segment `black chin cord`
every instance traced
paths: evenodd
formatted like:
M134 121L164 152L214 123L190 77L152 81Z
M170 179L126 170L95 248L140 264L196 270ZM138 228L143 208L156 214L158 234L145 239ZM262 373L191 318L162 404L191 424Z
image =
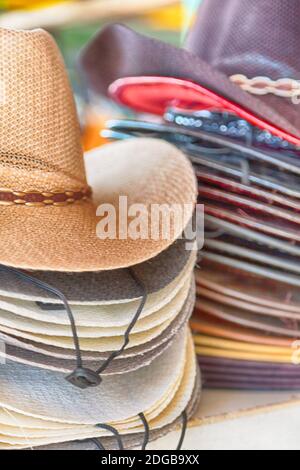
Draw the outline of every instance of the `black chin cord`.
M109 425L103 424L97 424L96 426L97 428L105 430L111 432L116 438L118 444L119 450L124 450L124 448L121 436L117 430L113 427ZM99 438L91 438L81 442L92 442L97 448L97 450L104 451L106 450L104 446Z
M111 432L114 436L115 437L118 444L119 450L124 450L124 448L122 438L119 432L113 427L109 425L105 424L97 424L96 426L97 428L105 430Z
M100 375L110 365L113 360L122 354L128 345L130 341L130 335L134 327L139 319L147 301L148 295L144 284L137 276L132 268L128 268L129 273L133 279L139 287L141 292L142 300L137 310L137 311L129 325L124 335L124 342L122 346L118 351L114 351L96 372L96 373Z
M99 439L94 438L90 440L90 441L96 445L97 449L97 450L104 451L106 450L104 446L102 444Z
M182 422L182 429L180 439L177 447L176 450L181 450L185 439L187 428L188 420L187 413L188 412L184 411L181 416Z
M147 301L148 296L145 285L137 276L132 268L128 268L129 273L140 289L142 300L137 310L124 335L124 342L121 348L117 351L112 352L108 358L104 362L95 372L83 366L82 353L80 347L80 343L74 316L70 306L64 294L56 288L24 272L17 269L0 265L0 270L1 270L14 275L18 278L25 282L35 286L57 297L63 304L64 308L66 311L70 322L76 358L76 369L68 376L66 378L71 384L79 388L84 389L91 387L96 387L102 383L101 375L109 366L113 360L122 354L130 342L130 335L141 315ZM53 309L50 303L49 305L49 310Z
M177 451L181 450L185 439L187 429L188 421L187 412L185 411L181 414L182 426L180 438L176 449ZM141 450L145 451L148 444L149 444L150 438L150 429L149 424L144 414L140 412L139 416L145 428L144 439Z
M140 412L139 417L143 424L145 430L144 435L144 439L142 445L141 450L146 450L146 448L149 442L150 436L150 431L149 424L144 414Z
M119 450L125 450L124 447L121 435L120 434L115 428L109 425L105 424L97 424L96 427L99 428L106 430L112 433L116 438L118 444ZM138 415L142 422L145 430L144 434L144 438L141 450L146 450L146 448L149 442L150 432L148 421L143 413L141 413ZM98 450L106 450L103 445L100 441L99 439L91 439L92 442L97 446Z
M141 413L138 415L142 422L145 430L144 434L144 438L141 449L143 451L145 451L150 441L150 429L149 424L144 414L145 413ZM176 450L179 451L181 450L185 439L187 428L188 420L186 411L184 411L181 416L182 424L181 434ZM119 450L124 450L124 448L121 435L119 433L116 429L108 425L102 424L98 424L96 427L109 431L114 434L117 440L119 446ZM103 446L100 441L96 439L91 439L97 446L101 450L105 450Z
M130 274L141 290L142 299L138 309L124 335L124 342L122 346L119 350L112 353L99 369L95 372L83 368L83 363L76 325L73 313L67 300L63 293L54 287L33 277L26 273L17 269L0 265L0 270L13 274L18 278L26 282L36 286L58 297L62 302L69 318L74 342L76 357L77 369L67 379L74 385L82 389L101 384L101 379L100 374L109 366L111 362L123 352L129 343L130 339L130 334L139 319L147 301L148 296L145 285L136 275L133 269L129 268ZM145 450L149 442L150 436L150 427L144 414L140 412L139 416L144 426L145 431L144 435L144 439L141 450ZM96 427L109 431L115 436L120 450L124 450L124 448L121 436L117 430L111 426L104 424L98 424ZM186 411L182 413L182 430L179 442L176 450L181 450L186 434L188 420ZM96 445L99 450L105 450L99 439L89 439Z
M17 269L8 267L1 265L0 270L10 273L14 275L18 278L28 283L40 288L45 291L54 295L60 299L63 304L66 311L68 315L72 331L73 338L76 355L76 359L77 367L82 367L82 359L79 341L74 316L67 300L63 293L59 290L52 286L34 277L33 277L26 273Z

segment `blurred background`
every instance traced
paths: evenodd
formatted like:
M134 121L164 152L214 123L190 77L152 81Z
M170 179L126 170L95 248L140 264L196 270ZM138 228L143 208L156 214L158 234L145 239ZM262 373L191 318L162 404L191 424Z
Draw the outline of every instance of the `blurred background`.
M109 22L122 22L145 34L164 40L178 46L182 46L187 31L193 20L195 12L202 0L66 0L62 1L54 0L0 0L0 27L23 29L43 28L49 31L55 38L63 54L73 87L83 132L83 141L86 151L104 142L99 134L106 120L112 117L122 116L125 112L116 106L100 97L91 95L81 81L76 65L78 54L81 49L99 29Z

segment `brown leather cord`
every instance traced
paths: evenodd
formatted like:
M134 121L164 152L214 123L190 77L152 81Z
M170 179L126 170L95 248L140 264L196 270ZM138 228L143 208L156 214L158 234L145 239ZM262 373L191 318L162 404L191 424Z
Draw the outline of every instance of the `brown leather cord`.
M66 205L81 201L91 197L91 189L89 188L76 191L46 191L42 192L38 191L19 191L4 189L0 188L0 205L23 205L33 207L50 206L48 205L59 206Z
M61 300L68 315L70 322L75 350L76 358L76 369L69 375L66 378L71 384L79 388L84 389L100 385L102 381L101 375L116 357L120 356L127 346L129 344L131 332L139 319L142 312L147 301L148 295L144 284L136 275L132 268L128 268L129 273L140 288L142 299L136 313L133 318L124 335L124 342L122 346L118 351L114 351L104 362L98 370L94 371L84 367L78 334L76 324L73 313L67 300L63 293L54 287L44 282L37 279L22 271L1 265L0 269L13 274L20 279L28 283L30 283L56 296Z

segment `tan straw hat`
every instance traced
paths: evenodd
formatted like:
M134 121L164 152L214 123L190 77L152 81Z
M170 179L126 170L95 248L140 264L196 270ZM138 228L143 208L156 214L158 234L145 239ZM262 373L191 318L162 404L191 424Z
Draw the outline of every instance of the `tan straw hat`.
M128 191L124 196L149 208L152 203L189 205L193 206L196 198L196 183L191 166L182 153L169 144L151 139L135 141L108 146L87 159L88 171L97 187L90 189L86 177L80 138L80 131L71 89L59 51L49 34L41 30L27 32L1 29L0 34L0 111L1 117L0 140L0 242L1 248L0 263L18 268L77 272L106 270L131 266L152 258L170 246L181 234L175 223L171 226L170 237L164 238L159 225L159 239L121 239L118 233L116 239L100 239L96 234L96 227L100 220L96 215L96 204L111 203L117 200L116 188L122 192L122 184L118 185L111 179L115 172L110 172L108 163L110 154L115 166L117 175L123 174L117 168L134 168L134 175L126 175L124 186ZM192 215L192 207L189 214L186 210L181 230ZM97 200L91 200L94 188ZM115 207L118 221L119 207ZM103 167L100 161L103 151ZM130 187L134 193L131 198Z

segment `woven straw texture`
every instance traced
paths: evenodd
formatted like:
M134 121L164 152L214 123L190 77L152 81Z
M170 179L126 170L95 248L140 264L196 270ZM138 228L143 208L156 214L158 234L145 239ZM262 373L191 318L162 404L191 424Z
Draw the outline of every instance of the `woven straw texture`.
M36 450L98 450L94 442L89 440L85 441L66 442L66 443L40 447ZM198 369L196 378L195 385L192 397L186 411L189 419L191 419L196 413L198 411L201 397L201 379L199 370ZM181 429L182 422L180 417L171 424L157 430L150 429L150 442L154 441L168 434L173 431ZM126 449L137 448L141 447L144 437L144 433L138 434L122 435L123 443ZM105 437L100 439L106 450L119 450L115 438ZM10 449L12 447L3 444L6 448ZM15 414L10 413L15 419ZM18 419L21 415L17 415ZM174 441L174 448L176 443Z
M130 323L140 304L140 300L136 300L126 303L121 303L98 305L73 305L72 310L77 326L92 327L115 329L125 328ZM44 322L65 325L70 325L68 318L64 310L59 309L59 305L53 304L51 307L51 315L47 314L41 304L15 299L8 299L0 296L0 309L5 311L10 312L27 319L32 319ZM170 283L165 287L157 292L148 296L144 309L139 318L139 322L153 314L156 314L170 302L171 302L191 276L193 271L194 263L190 262L186 268Z
M115 359L107 370L107 374L125 372L133 362L139 363L140 359L144 357L146 363L146 357L154 357L159 355L159 351L163 352L178 334L181 329L186 325L193 311L195 302L195 290L194 287L191 291L183 309L173 322L158 336L152 340L139 346L127 348L119 359ZM29 364L34 354L36 358L41 355L48 359L48 364L53 363L56 359L60 364L60 369L68 363L74 362L74 351L50 346L43 345L31 341L10 336L1 333L1 339L6 343L7 357L17 362ZM112 352L96 353L98 352L84 352L84 362L93 362L102 363Z
M41 344L52 344L52 337L54 345L69 345L71 337L70 327L66 325L59 325L41 322L34 320L28 319L0 310L1 319L0 322L0 330L16 336L30 339L37 341L41 337ZM148 338L152 338L160 335L179 314L187 298L191 284L190 278L188 279L183 287L171 302L157 312L137 322L132 332L130 343L133 347L148 342ZM77 327L78 334L82 345L91 343L93 350L96 343L99 347L98 351L109 351L117 349L119 344L123 345L124 339L124 327L118 328L110 328L106 329L94 327Z
M141 298L140 288L134 280L127 269L121 269L103 272L73 273L46 272L40 271L34 273L34 277L55 287L65 294L70 304L92 306L110 304L124 303ZM134 267L134 271L144 284L149 295L159 291L176 279L194 257L194 253L185 250L185 240L178 240L169 248L151 260ZM58 299L51 294L21 280L11 273L0 271L0 296L19 300L59 303ZM114 290L110 289L113 284Z
M175 317L166 329L158 336L152 340L139 346L126 348L126 354L122 354L119 359L115 359L107 369L104 374L108 375L115 374L123 374L141 368L150 363L157 357L161 355L176 338L181 330L185 327L193 312L195 300L195 289L192 285L188 296L179 314ZM68 355L64 358L64 350L59 348L50 347L39 345L36 347L32 344L21 338L17 339L11 336L0 334L1 338L5 341L6 346L5 357L13 361L55 371L67 373L73 371L75 362L75 357L74 353L70 351ZM83 358L85 363L89 363L89 368L96 369L102 364L103 359L110 354L106 352L98 354L93 357L90 353L84 353Z
M154 257L168 247L181 234L174 229L167 240L113 240L100 240L96 235L96 226L100 220L96 216L96 208L90 200L69 201L58 205L42 203L25 205L25 194L38 192L44 194L87 191L87 187L80 137L80 131L71 90L60 54L53 40L46 32L39 29L31 32L0 30L0 75L1 91L0 110L1 114L0 137L0 219L1 227L0 240L1 248L0 263L21 268L75 272L96 271L130 266ZM113 144L105 149L105 154L112 154L118 167L125 160L136 162L136 155L140 153L140 163L139 180L131 181L135 200L146 205L159 202L169 204L195 203L196 197L196 183L192 169L188 161L175 147L150 139L143 142L133 142L117 147ZM97 175L95 193L104 195L100 186L105 184L106 199L96 203L112 202L109 192L109 182L103 173L105 169L91 161L90 174L95 168ZM8 191L13 191L17 199L4 205L3 195ZM153 165L142 165L149 158ZM137 195L136 184L141 192ZM115 155L120 154L120 163ZM101 161L101 150L97 156Z
M0 368L2 386L0 400L1 406L24 414L43 419L69 424L89 424L96 425L97 423L123 421L133 419L143 410L149 410L157 407L168 395L183 374L186 356L186 339L180 335L166 352L149 366L128 374L109 377L104 377L101 387L90 389L83 392L69 385L65 380L64 375L52 372L8 362L5 367ZM121 396L125 400L120 400Z
M65 337L71 337L71 334L69 325L62 325L29 319L0 310L1 314L0 325L0 330L2 325L15 330L50 336ZM189 281L170 304L144 319L139 320L134 327L133 334L147 335L147 331L158 326L162 326L165 321L172 321L181 309L184 303L190 283ZM106 341L111 337L119 337L124 335L125 327L105 328L95 326L91 327L81 326L77 328L80 337L85 338L100 338Z
M40 30L32 32L20 32L0 30L0 52L1 56L0 75L2 89L0 141L1 187L18 190L23 190L78 189L86 186L80 141L80 132L72 94L64 68L64 65L53 40L46 32Z
M38 423L37 419L29 418L30 422L23 416L9 410L3 409L3 416L7 416L12 426L1 426L2 431L0 445L1 449L33 449L33 447L43 440L58 443L47 446L39 446L37 450L98 450L97 448L89 438L99 436L106 450L118 450L118 446L115 438L108 433L85 426L81 429L65 425L61 428L53 428L50 432L44 427L49 425L53 426L53 422L45 421L39 429L32 429L32 423ZM171 404L159 415L158 419L150 422L150 441L154 441L168 434L172 431L178 430L178 437L182 424L182 420L179 416L187 401L188 393L183 397L183 390L188 386L186 378L184 379ZM194 389L186 408L187 415L189 419L193 417L199 408L201 393L201 379L198 367L196 377L193 381L194 383ZM144 430L140 425L128 433L122 432L122 439L124 447L128 449L135 447L140 448L144 439ZM59 433L61 429L64 434L64 439L69 441L60 444ZM30 424L29 429L25 426L21 425L24 421ZM172 423L171 421L172 416L178 416ZM174 440L174 448L178 441ZM20 430L16 427L19 422ZM41 438L34 436L45 436ZM24 439L25 432L27 439ZM76 431L78 436L76 441ZM89 439L85 440L85 436Z

